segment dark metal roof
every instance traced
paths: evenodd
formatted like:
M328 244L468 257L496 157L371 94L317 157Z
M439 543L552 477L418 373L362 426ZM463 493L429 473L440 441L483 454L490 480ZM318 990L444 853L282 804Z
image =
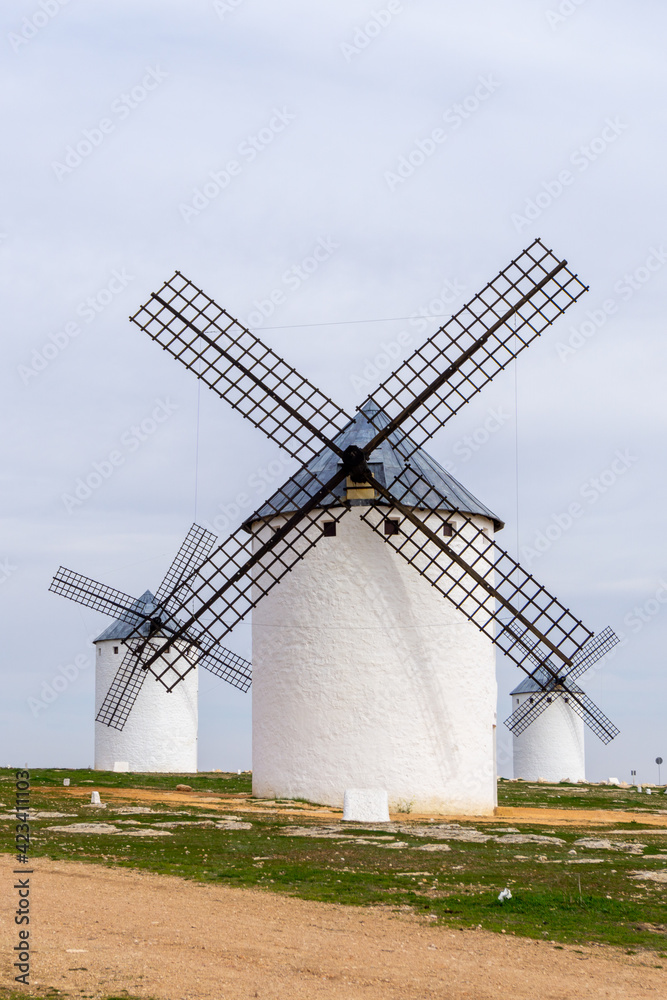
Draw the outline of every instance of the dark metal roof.
M410 465L440 494L445 497L450 505L443 509L458 510L470 514L482 515L492 520L496 531L504 527L504 522L480 501L424 451L418 447L410 456ZM292 512L301 507L318 490L318 483L309 478L307 472L314 473L321 484L332 477L340 468L340 458L326 446L301 470L281 488L285 499L277 504L279 512ZM362 447L369 443L381 428L388 425L390 419L370 400L333 440L342 450L352 444ZM368 464L373 475L386 487L406 468L406 461L397 446L405 437L399 432L393 432L369 456ZM417 493L408 493L403 500L404 504L419 509L428 509ZM257 518L269 517L278 511L267 503L257 513ZM344 481L334 491L336 497L343 498L345 491ZM325 506L335 505L336 501L332 498ZM425 485L418 491L423 495L426 489ZM372 414L373 424L367 418Z
M552 678L548 671L541 666L535 673L535 679L530 676L526 676L510 694L512 696L527 693L537 693L542 692L547 684ZM568 682L568 689L574 693L583 693L582 689L575 684Z
M138 616L134 625L127 621L119 618L104 630L93 642L98 642L108 640L121 640L127 638L134 630L142 619ZM128 619L133 611L137 611L142 616L151 612L157 605L157 598L148 590L133 603L129 610ZM161 619L176 625L175 619L166 618L163 611Z

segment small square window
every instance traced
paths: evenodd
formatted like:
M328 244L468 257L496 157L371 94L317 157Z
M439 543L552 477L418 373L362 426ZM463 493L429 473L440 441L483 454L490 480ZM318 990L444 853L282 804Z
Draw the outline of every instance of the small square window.
M114 646L113 650L114 654L118 654L119 650L119 648L118 646Z
M454 533L454 529L452 523L446 522L443 526L443 536L447 537L451 537Z
M336 536L336 521L324 521L323 524L323 535L326 537L332 537Z
M397 535L399 532L399 524L398 520L390 519L385 519L384 524L384 534L388 536L393 535Z

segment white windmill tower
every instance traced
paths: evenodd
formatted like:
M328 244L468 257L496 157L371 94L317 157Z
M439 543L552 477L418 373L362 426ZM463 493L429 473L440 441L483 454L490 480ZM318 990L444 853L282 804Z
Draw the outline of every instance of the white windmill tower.
M390 812L406 807L417 813L489 813L496 805L495 738L497 696L494 647L487 637L382 540L399 537L400 513L387 511L380 521L381 537L364 522L374 490L342 482L337 493L353 507L346 518L341 517L345 508L324 503L312 516L321 519L322 541L261 602L253 614L253 792L262 797L301 798L340 807L345 789L375 787L387 791ZM422 479L418 493L428 489L448 499L436 512L416 495L402 498L454 547L479 533L488 540L503 523L422 450L416 450L410 458L411 467ZM343 451L350 444L363 448L389 420L370 402L335 440ZM281 502L259 510L251 527L256 546L260 546L295 509L293 483L281 488ZM393 434L369 456L368 467L379 482L389 483L407 467ZM340 459L327 448L308 465L326 482L336 473Z
M94 767L98 770L113 770L124 764L129 772L155 772L195 773L197 769L198 697L198 671L192 669L172 693L159 683L142 684L130 713L122 729L109 726L98 720L106 699L125 655L131 656L123 642L131 636L134 626L120 617L93 641L96 647L95 702L95 746ZM157 599L147 590L131 607L131 612L149 619L157 609ZM167 637L167 632L157 627L150 636L154 643Z
M559 697L554 697L555 691L549 693L545 700L546 707L523 731L513 734L513 777L533 781L543 778L551 783L567 779L574 782L585 780L585 748L583 719L572 707L571 694L581 697L584 693L578 685L570 683L568 692ZM544 692L548 677L543 670L538 670L536 676L528 676L513 689L511 696L513 712L533 711Z
M176 594L180 593L188 576L211 550L216 536L193 524L155 596L148 590L137 599L62 567L55 576L49 590L114 617L114 622L95 639L95 769L141 772L193 773L197 771L198 696L198 664L246 691L250 683L250 664L224 648L209 649L210 643L194 625L179 637L173 647L162 655L150 669L156 683L144 684L148 671L142 665L141 656L157 648L183 624L170 613ZM171 668L175 659L180 665L177 673Z
M141 650L140 663L150 670L196 626L201 630L198 642L218 642L252 611L256 688L253 724L255 793L288 795L339 805L351 784L386 789L393 804L431 812L490 813L495 806L493 642L529 675L542 666L546 675L540 698L565 692L597 735L606 742L619 732L585 696L570 689L570 683L618 640L608 628L597 637L492 541L497 519L419 449L429 438L586 290L567 266L536 240L406 361L368 399L354 420L178 272L132 318L150 337L301 463L301 469L189 576L186 594L170 593L169 611L183 623L156 651ZM169 668L187 674L186 656L178 651ZM531 706L507 724L527 726L533 717Z

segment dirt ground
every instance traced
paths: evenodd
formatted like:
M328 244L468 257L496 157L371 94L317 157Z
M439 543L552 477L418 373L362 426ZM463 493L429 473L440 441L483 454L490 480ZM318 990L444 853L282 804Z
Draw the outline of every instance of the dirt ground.
M224 795L217 793L187 792L147 789L102 788L102 802L118 801L177 804L184 804L209 810L256 812L334 820L341 819L342 811L328 808L295 803L288 805L253 799L248 795ZM646 827L667 827L667 814L626 811L508 807L498 807L493 816L437 816L438 823L450 821L483 823L504 820L513 823L583 826L611 826L622 823L637 822ZM33 788L34 792L46 792L67 798L90 800L90 789L70 788L47 789ZM391 815L391 820L396 822L427 820L434 817L411 813L409 817L404 814Z
M255 997L277 1000L420 1000L426 998L481 1000L562 1000L667 998L667 971L654 968L661 961L650 954L629 956L607 947L555 948L551 944L478 931L456 931L383 911L297 900L259 891L198 884L177 878L83 864L36 859L33 866L31 939L35 943L30 986L56 988L68 994L103 996L122 992L165 1000L242 1000ZM3 983L12 984L10 952L14 944L13 893L3 891L0 913L0 965ZM12 886L14 858L4 854L0 858L0 885Z

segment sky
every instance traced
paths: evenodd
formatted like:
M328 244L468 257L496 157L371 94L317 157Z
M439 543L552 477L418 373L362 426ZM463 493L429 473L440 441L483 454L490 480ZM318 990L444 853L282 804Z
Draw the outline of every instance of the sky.
M94 4L76 0L6 0L0 13L3 148L0 230L3 425L0 593L3 627L0 765L92 766L94 676L91 640L109 620L47 592L59 564L134 595L156 588L194 519L224 537L295 468L287 457L127 320L177 268L349 412L406 356L538 236L577 272L591 290L435 436L427 450L507 523L497 540L596 632L610 624L622 639L615 652L581 679L586 691L622 732L607 748L587 734L588 777L657 780L656 756L667 756L667 565L664 529L667 224L664 190L667 9L659 1L573 0L310 2L303 0L122 0ZM249 769L251 699L204 672L200 681L200 769ZM507 717L518 670L498 658L499 720ZM243 622L228 640L235 652L251 657L250 622ZM499 772L511 776L511 736L499 725Z

